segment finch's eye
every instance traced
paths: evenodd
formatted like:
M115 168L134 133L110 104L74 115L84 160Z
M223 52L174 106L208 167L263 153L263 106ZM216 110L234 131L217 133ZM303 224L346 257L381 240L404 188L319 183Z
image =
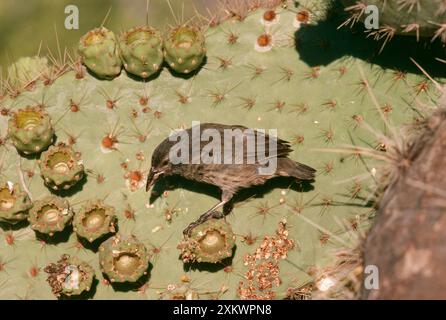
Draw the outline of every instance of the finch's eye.
M168 160L166 159L162 161L161 165L163 166L167 166L168 164Z

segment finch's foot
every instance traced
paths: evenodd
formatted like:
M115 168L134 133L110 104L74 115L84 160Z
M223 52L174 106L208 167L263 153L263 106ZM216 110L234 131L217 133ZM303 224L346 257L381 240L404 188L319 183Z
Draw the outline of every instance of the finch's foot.
M191 232L196 226L200 225L210 219L220 219L225 217L224 213L217 211L209 211L200 216L197 220L193 222L185 229L184 228L183 235L186 236L190 236Z

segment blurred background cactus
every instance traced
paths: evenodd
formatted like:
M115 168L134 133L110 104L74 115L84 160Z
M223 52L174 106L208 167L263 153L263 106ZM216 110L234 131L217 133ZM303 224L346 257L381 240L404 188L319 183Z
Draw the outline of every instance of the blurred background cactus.
M375 39L385 39L390 40L396 35L410 35L415 36L419 41L421 37L428 37L433 41L438 38L444 43L446 42L446 3L442 0L434 0L430 1L422 0L402 0L392 1L370 0L341 0L346 6L346 11L351 15L345 22L346 25L353 25L357 22L363 20L372 11L366 12L367 6L375 6L379 11L379 30L369 30L370 35L373 35Z
M102 6L104 17L88 17L74 39L58 29L59 43L43 57L24 60L40 68L17 67L2 77L0 97L0 173L2 181L0 192L0 283L6 281L0 297L10 299L20 298L47 299L66 296L103 299L169 299L173 298L258 299L353 298L359 297L363 271L361 244L374 219L382 192L394 181L405 158L408 141L419 134L420 125L436 107L446 75L439 54L445 52L437 42L422 50L400 38L379 54L380 45L347 28L337 29L345 18L340 2L318 0L298 1L234 1L215 4L216 11L198 10L193 19L183 18L181 7L173 8L169 18L173 26L156 25L167 43L169 30L186 30L176 37L194 52L168 52L170 44L165 45L165 61L155 73L148 75L160 57L155 38L153 64L138 56L133 71L126 47L119 56L119 42L135 30L124 21L133 9L113 10L105 21L108 4ZM280 137L289 141L294 150L289 157L319 170L314 184L300 184L288 179L279 179L239 194L232 213L223 221L210 221L196 229L189 239L183 237L182 230L212 205L219 196L218 190L173 177L161 180L149 195L144 190L152 152L174 129L189 128L193 121L243 125L250 128L277 129ZM83 60L72 51L63 51L63 43L75 49L82 36L100 26L117 35L107 46L108 58L80 50ZM161 10L161 2L153 1L148 17ZM24 134L33 136L31 140L24 140L16 131L31 124ZM68 207L74 214L73 220L59 216ZM186 1L184 18L196 11ZM104 38L94 38L90 45L103 45ZM388 54L396 45L409 49ZM111 62L112 72L97 67ZM31 229L45 234L58 233L48 237L41 237ZM58 181L62 169L70 175ZM55 221L62 222L56 229L48 226ZM11 120L24 113L22 122ZM147 44L147 37L138 35L138 39ZM33 131L43 123L45 131ZM123 61L124 69L114 68ZM147 20L142 16L138 27ZM82 284L74 291L73 283Z

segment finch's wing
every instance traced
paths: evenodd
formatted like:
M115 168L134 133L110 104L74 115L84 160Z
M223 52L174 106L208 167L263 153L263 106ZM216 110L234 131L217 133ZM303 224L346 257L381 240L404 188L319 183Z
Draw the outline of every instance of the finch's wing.
M203 154L217 163L223 163L224 157L232 158L234 164L236 159L240 160L240 156L243 155L243 163L259 164L259 160L263 160L269 157L275 157L284 158L288 156L292 150L290 146L289 142L267 134L259 130L251 129L237 125L225 125L206 123L200 125L200 135L192 133L193 128L188 130L191 137L191 142L190 149L192 156L192 161L198 161ZM193 145L200 146L200 152L193 152ZM222 161L218 161L221 156Z

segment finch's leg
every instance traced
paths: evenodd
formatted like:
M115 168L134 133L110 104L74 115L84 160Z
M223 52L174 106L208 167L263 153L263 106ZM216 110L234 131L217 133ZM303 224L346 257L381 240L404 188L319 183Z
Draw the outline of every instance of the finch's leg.
M190 224L189 225L183 232L184 236L189 236L192 229L208 220L213 218L220 219L224 217L225 217L225 213L216 211L218 209L228 203L232 197L233 196L228 194L224 192L223 191L222 199L223 200L204 213L195 221Z
M203 214L195 221L190 224L189 225L186 229L184 229L183 233L185 236L189 236L192 229L210 219L215 218L219 219L224 217L224 213L217 211L216 210L225 204L225 202L221 202L216 205L207 211Z

